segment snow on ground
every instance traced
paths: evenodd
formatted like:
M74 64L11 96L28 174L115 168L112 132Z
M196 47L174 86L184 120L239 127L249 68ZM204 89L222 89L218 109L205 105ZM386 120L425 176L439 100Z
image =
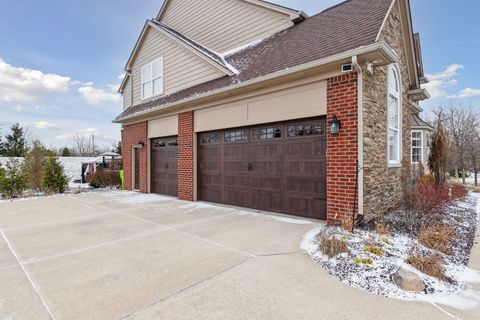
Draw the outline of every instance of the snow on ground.
M229 214L233 214L243 216L255 217L259 216L265 219L270 219L278 222L291 224L306 225L314 224L313 222L308 220L303 219L293 218L265 213L259 214L260 211L251 211L244 209L202 202L195 202L181 201L174 197L166 196L155 194L146 194L130 191L124 191L115 190L111 191L102 192L102 195L109 197L113 201L145 208L146 209L151 208L156 204L168 201L177 201L176 205L181 209L184 209L186 213L192 213L199 209L204 209L219 210Z
M480 304L480 293L472 290L464 290L466 283L480 283L480 272L467 267L470 248L467 242L473 239L468 238L480 216L480 194L472 194L465 200L452 205L449 209L453 217L462 217L461 221L455 227L461 239L453 244L453 256L442 255L445 262L445 274L452 280L448 283L424 274L405 262L414 247L419 247L424 254L433 254L434 251L419 244L416 238L410 235L398 232L390 236L383 236L373 232L358 230L352 235L339 227L332 227L328 226L311 230L304 237L300 245L302 249L311 255L312 259L330 274L345 283L359 289L389 297L410 300L438 303L462 309L473 309ZM413 272L420 276L426 285L426 292L416 293L404 291L395 285L392 280L393 274L401 268ZM332 258L325 256L319 249L319 235L343 239L347 244L350 252L340 254ZM364 251L365 245L369 243L375 243L383 248L385 252L384 256L379 256ZM355 264L352 259L357 258L369 258L373 260L373 264ZM458 231L466 228L464 232Z
M88 161L93 158L83 157L59 157L58 159L64 168L65 174L70 181L81 179L81 174L82 162ZM7 162L9 158L7 157L0 157L0 165L4 167ZM15 158L21 161L23 161L23 158Z

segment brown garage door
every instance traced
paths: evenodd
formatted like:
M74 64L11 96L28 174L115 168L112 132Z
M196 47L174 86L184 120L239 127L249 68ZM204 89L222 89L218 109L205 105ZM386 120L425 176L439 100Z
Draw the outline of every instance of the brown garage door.
M178 148L177 137L169 137L167 138L152 139L151 144L151 192L154 193L177 196L178 192Z
M326 153L325 118L320 118L281 123L199 134L198 171L198 191L199 199L208 201L320 219L326 219Z

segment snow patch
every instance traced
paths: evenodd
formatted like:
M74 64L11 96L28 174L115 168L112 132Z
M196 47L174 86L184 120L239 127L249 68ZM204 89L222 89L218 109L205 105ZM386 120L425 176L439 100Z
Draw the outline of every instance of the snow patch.
M466 285L480 282L480 272L465 266L466 260L462 259L468 253L464 246L455 244L453 256L444 256L445 264L445 274L453 281L445 282L425 274L405 262L413 247L419 247L424 254L433 254L433 251L420 245L415 237L399 232L391 236L384 236L371 232L360 230L356 230L353 235L337 227L326 226L313 229L306 233L300 244L300 248L309 254L315 262L321 266L326 272L343 282L355 288L393 298L412 301L421 301L445 305L460 309L472 309L480 305L480 292L472 290ZM452 217L461 216L465 221L454 226L460 235L464 235L466 231L476 219L475 213L480 213L480 194L471 194L468 198L450 207ZM404 291L395 285L392 280L393 274L401 268L416 273L424 282L427 288L425 292L417 293ZM329 237L335 236L343 239L351 252L340 254L330 259L319 250L319 234ZM364 251L365 244L374 242L383 248L385 252L385 256L378 256ZM357 265L353 263L353 257L370 258L374 261L371 265ZM462 237L459 242L463 242L468 238Z
M106 192L102 194L114 198L113 201L119 202L124 204L135 205L144 205L154 203L169 201L173 200L175 198L154 194L143 194L134 192L124 191L114 191L110 192Z
M271 218L272 219L280 222L292 224L307 225L313 224L313 222L307 220L291 218L278 216L270 216Z
M220 55L220 56L225 57L235 54L242 51L254 46L260 43L266 39L267 38L261 38L263 39L258 39L251 42L242 46L232 49L221 54Z

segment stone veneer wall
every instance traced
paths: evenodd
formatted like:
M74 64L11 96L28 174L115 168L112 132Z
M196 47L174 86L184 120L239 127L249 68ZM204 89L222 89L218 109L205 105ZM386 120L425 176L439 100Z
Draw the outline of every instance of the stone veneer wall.
M122 153L124 172L124 186L126 190L132 190L133 186L132 177L132 160L133 146L138 144L141 141L145 143L145 147L140 152L140 192L147 193L148 189L147 182L147 167L148 145L148 122L143 122L130 125L125 125L122 129Z
M366 221L399 205L402 196L400 179L402 168L388 168L387 137L387 78L388 66L375 68L374 76L364 73L364 202L364 210ZM407 95L409 84L406 57L403 36L401 26L399 6L396 2L382 32L379 41L383 41L390 45L400 57L398 64L402 80L402 108L403 160L410 160L410 124L411 110Z
M178 165L178 198L182 200L194 201L194 190L195 186L194 177L194 157L195 153L194 132L194 114L192 110L191 112L180 113L178 120L178 158L179 156Z
M336 115L341 122L341 129L339 135L333 135L327 134L327 222L333 223L342 219L346 216L351 216L353 211L354 201L356 169L356 162L358 158L358 77L356 72L335 77L328 79L327 94L327 123L331 116Z

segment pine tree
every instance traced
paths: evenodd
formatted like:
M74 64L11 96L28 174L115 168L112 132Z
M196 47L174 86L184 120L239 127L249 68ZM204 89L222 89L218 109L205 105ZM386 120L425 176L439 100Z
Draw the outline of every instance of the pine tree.
M58 161L56 157L49 157L48 163L45 168L43 179L43 185L44 189L50 192L59 193L64 193L65 190L68 183L68 180L64 174L64 169L62 165Z
M0 192L3 198L16 198L22 195L27 188L27 180L21 169L21 164L18 159L10 158L6 164L6 168L1 175L3 175L0 179Z
M62 150L61 156L64 157L71 157L71 152L69 148L68 147L64 147Z
M440 115L437 120L430 147L430 155L428 161L429 168L435 179L436 185L444 185L446 178L446 165L448 153L448 138Z
M15 123L10 127L11 133L5 136L5 140L3 144L3 155L9 157L23 157L27 150L25 134L23 127L19 123Z

